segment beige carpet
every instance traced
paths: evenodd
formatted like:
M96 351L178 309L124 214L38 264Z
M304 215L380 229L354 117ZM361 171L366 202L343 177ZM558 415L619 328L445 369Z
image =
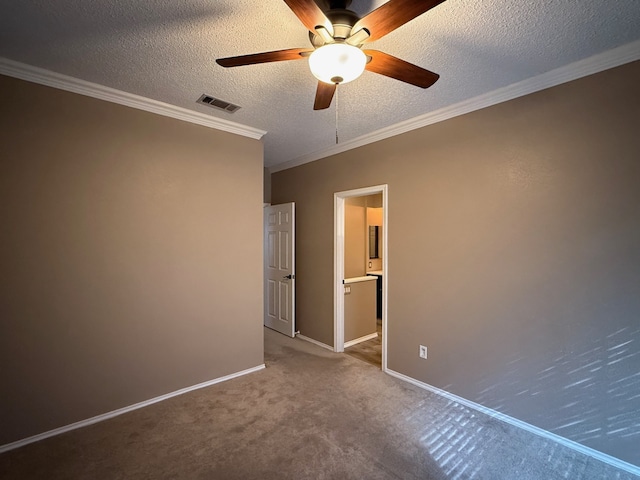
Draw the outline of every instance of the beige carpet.
M292 339L265 329L266 370L193 392L0 455L0 479L11 479L430 479L629 479L636 478L576 452L500 422L384 374L377 368L343 354L335 354L298 339Z
M380 368L382 364L382 328L381 323L377 323L377 329L378 337L373 339L368 340L344 349L346 354Z

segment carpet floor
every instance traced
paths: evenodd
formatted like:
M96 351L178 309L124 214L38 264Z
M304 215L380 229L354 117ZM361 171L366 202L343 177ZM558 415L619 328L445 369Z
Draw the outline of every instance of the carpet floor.
M265 328L265 370L185 394L102 422L29 445L0 455L0 479L432 479L536 479L638 479L633 476L570 449L494 419L384 374L377 368L346 355L333 353L298 339L291 339Z
M377 323L377 329L378 337L357 344L347 348L345 348L344 353L351 356L359 359L377 367L381 369L382 361L382 327L381 323Z

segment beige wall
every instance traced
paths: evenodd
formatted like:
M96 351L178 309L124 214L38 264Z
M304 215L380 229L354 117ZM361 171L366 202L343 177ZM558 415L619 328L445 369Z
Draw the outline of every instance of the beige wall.
M262 364L262 228L263 175L261 142L7 77L0 77L3 101L0 111L0 215L3 233L0 238L0 426L1 445L186 387Z
M266 167L263 170L264 179L263 177L263 199L264 203L271 203L271 176L270 172Z
M348 342L369 335L377 333L376 306L376 289L377 291L375 276L372 280L353 283L345 285L344 306L344 341Z
M366 207L366 215L367 237L365 258L366 264L366 271L380 271L383 267L382 261L383 243L382 244L383 236L382 230L383 228L383 207ZM378 258L370 258L370 249L369 234L368 230L370 226L379 226L378 251ZM380 193L378 196L382 201L382 196Z
M346 198L345 205L345 253L344 278L348 278L357 277L365 275L366 237L365 233L366 215L366 209L363 197Z
M344 278L351 278L365 275L367 271L378 270L382 268L382 259L369 259L369 248L368 225L382 225L382 207L369 208L370 205L382 205L382 194L373 195L346 198L345 203L345 267Z
M640 465L638 412L640 408L640 322L640 142L637 131L640 124L640 61L272 175L273 203L297 202L297 326L304 335L333 344L333 192L383 184L389 185L388 364L390 368L620 458ZM429 361L418 358L418 344L429 347Z

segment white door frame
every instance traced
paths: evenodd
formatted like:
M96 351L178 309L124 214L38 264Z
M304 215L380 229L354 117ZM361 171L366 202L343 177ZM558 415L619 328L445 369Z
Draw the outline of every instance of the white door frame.
M345 199L352 197L366 196L381 193L383 210L382 247L382 335L382 371L387 372L387 317L388 277L389 273L388 264L388 185L379 185L334 193L334 352L344 352L344 289L343 282L344 278L345 250Z

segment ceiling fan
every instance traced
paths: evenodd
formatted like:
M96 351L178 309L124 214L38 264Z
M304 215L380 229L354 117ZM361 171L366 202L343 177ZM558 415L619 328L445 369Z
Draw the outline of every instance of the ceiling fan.
M313 0L283 0L309 31L309 35L313 48L296 48L253 54L217 59L216 62L223 67L234 67L255 64L300 59L308 57L312 74L319 80L314 103L314 110L326 109L330 106L338 84L346 83L355 79L365 70L383 75L423 88L428 88L438 80L439 75L393 56L377 50L362 50L362 46L368 42L377 40L446 0L390 0L378 8L361 18L355 12L348 10L351 0L324 0L326 7L324 12Z

